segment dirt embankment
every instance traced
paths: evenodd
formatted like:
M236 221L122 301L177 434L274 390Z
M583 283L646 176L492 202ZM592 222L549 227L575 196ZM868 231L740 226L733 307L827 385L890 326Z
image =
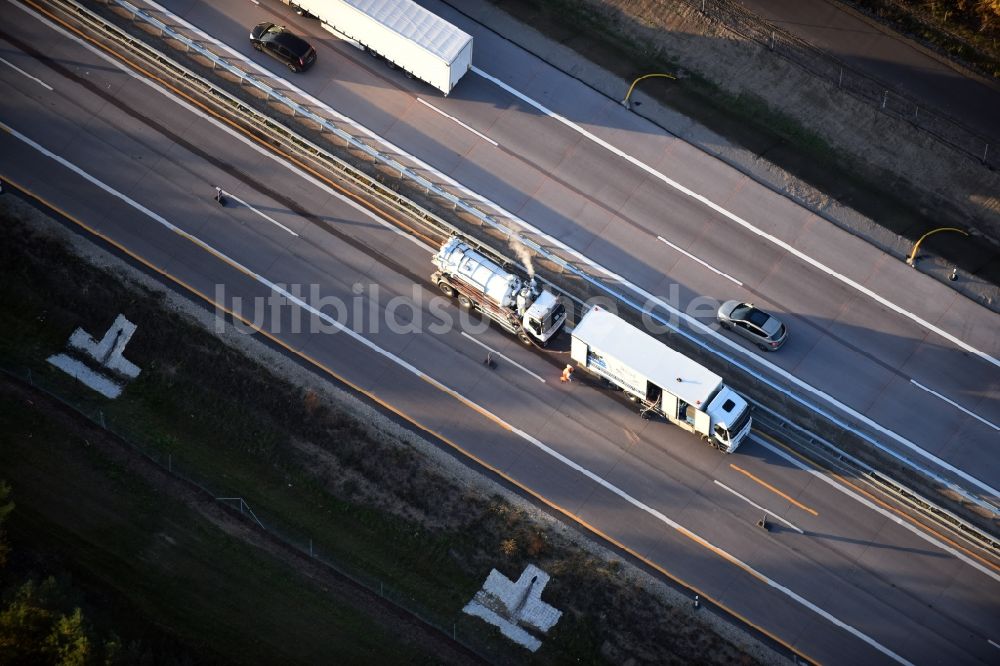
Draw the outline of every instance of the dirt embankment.
M869 170L870 177L877 178L881 172L902 178L919 197L918 201L933 214L956 218L996 240L1000 238L1000 175L961 153L956 152L910 124L878 111L874 106L838 89L835 81L824 80L777 56L763 45L741 37L729 29L724 21L711 21L689 4L649 0L584 0L593 10L614 18L621 31L656 53L668 54L678 64L702 75L731 95L752 95L764 99L769 106L787 115ZM948 205L955 206L955 214L947 210Z

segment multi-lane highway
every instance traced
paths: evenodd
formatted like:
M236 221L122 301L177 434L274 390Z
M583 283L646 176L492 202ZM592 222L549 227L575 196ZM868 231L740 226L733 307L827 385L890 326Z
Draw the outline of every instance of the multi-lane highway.
M671 137L501 39L439 6L433 7L475 36L476 68L447 100L420 83L401 77L278 4L251 6L176 2L165 6L200 30L278 72L281 66L249 50L245 25L274 16L308 34L326 55L311 72L289 82L482 198L486 203L558 240L635 286L639 302L649 294L681 310L711 315L698 298L751 300L780 314L789 324L792 338L780 354L763 357L754 350L709 334L732 358L761 372L777 374L826 408L861 420L886 443L929 467L975 471L959 475L969 487L994 500L999 496L1000 464L984 444L1000 434L998 318L947 288L922 278L907 267L681 141Z
M995 663L1000 656L1000 569L988 554L919 525L855 482L814 469L776 442L757 434L733 456L724 456L668 423L642 420L616 396L587 383L555 382L564 357L531 350L493 328L434 326L444 315L460 321L460 310L435 299L428 246L321 178L295 167L121 62L9 1L0 35L0 77L7 91L0 112L0 175L207 299L256 321L277 340L647 561L809 658L828 663ZM247 27L266 18L291 25L320 51L316 67L284 83L313 97L315 108L338 112L443 180L449 179L546 246L574 252L591 271L615 273L619 288L667 313L671 307L693 318L680 326L727 359L763 376L867 432L878 443L960 484L985 503L998 502L1000 425L999 318L656 128L442 6L432 6L475 36L475 67L448 98L383 66L274 2L169 2L161 17L276 73L282 68L249 48ZM792 333L784 350L769 356L716 330L707 304L731 298L750 299L782 316ZM253 311L247 304L277 292L293 304ZM496 371L483 366L484 345L503 355ZM211 198L218 185L234 196L225 208ZM766 511L775 527L768 533L754 524Z

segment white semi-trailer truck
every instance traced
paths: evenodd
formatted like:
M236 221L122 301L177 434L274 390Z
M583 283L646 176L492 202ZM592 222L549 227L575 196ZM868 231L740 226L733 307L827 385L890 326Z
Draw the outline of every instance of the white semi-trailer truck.
M524 278L506 270L457 236L453 236L443 244L433 260L438 269L430 278L442 293L450 297L456 297L463 308L476 309L527 344L545 345L561 328L567 317L565 307L551 291L539 288L534 278Z
M282 0L300 13L304 12L317 18L336 33L351 40L409 74L428 83L448 95L464 74L471 68L473 39L470 35L410 0Z
M607 311L595 306L586 313L572 332L571 357L580 367L606 380L640 404L644 415L659 414L678 426L700 435L721 451L732 453L748 435L751 425L750 409L745 399L724 384L720 376Z

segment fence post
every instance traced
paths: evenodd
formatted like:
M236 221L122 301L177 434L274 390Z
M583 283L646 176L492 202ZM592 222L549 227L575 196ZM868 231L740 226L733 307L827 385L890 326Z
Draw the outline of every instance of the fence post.
M888 90L887 89L884 93L883 99L881 107L884 110L886 107L887 102Z
M103 410L99 410L99 417L102 429L106 429L105 418L104 420Z

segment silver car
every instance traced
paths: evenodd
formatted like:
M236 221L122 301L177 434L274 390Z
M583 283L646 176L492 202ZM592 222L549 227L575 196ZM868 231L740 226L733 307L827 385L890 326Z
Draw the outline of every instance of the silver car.
M722 304L718 310L717 317L721 326L728 330L734 330L744 337L755 343L762 351L775 351L783 345L787 338L787 329L779 319L757 308L752 304L731 300Z

